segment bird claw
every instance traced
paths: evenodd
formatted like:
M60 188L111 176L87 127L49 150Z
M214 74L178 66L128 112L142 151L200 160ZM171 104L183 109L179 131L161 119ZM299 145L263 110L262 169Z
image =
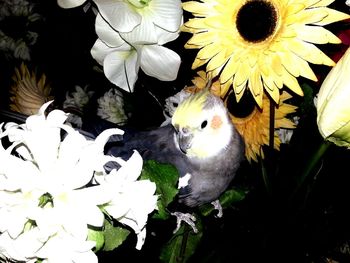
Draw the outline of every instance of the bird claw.
M219 212L217 214L216 217L221 218L223 215L223 209L221 205L219 200L218 199L210 203L215 207L213 208Z
M192 229L194 233L198 233L198 230L195 225L196 217L188 213L174 212L170 214L174 216L177 218L177 224L176 229L172 232L175 233L179 230L179 229L181 225L182 220L183 221L189 225Z

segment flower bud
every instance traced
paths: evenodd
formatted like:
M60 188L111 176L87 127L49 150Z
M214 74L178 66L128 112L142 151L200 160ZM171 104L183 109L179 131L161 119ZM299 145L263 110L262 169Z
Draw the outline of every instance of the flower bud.
M330 71L322 84L318 94L317 107L317 122L320 133L323 137L339 146L343 146L350 147L350 73L350 48L349 48L335 66Z

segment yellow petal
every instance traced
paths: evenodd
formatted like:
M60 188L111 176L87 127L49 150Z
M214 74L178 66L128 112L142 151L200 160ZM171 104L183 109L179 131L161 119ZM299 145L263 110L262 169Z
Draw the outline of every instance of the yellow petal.
M320 11L320 12L324 10L326 11L328 15L323 19L313 24L321 26L327 25L332 23L350 18L350 15L347 14L336 10L325 7L323 8L321 7L316 9Z
M327 56L318 48L314 45L297 39L294 39L289 41L288 45L291 51L297 54L298 56L303 58L308 61L315 64L321 64L331 66L335 65L334 61L332 60Z
M291 15L286 17L285 20L286 25L296 25L301 24L299 25L306 24L313 24L322 21L328 14L326 10L321 11L318 7L314 9L306 9L301 12Z
M231 57L225 66L220 76L220 79L222 83L224 83L228 81L228 80L234 76L237 71L239 64L239 62L235 60L235 59Z
M305 26L299 28L298 33L298 38L299 38L307 42L309 42L317 44L321 44L332 43L337 44L341 43L341 40L335 35L326 29L322 27L318 26L309 26L305 25Z
M197 57L197 58L202 59L209 59L213 57L220 52L221 49L215 42L204 47L198 52Z
M223 97L228 93L232 84L233 79L232 76L229 80L224 83L220 83L221 85L221 95L219 96Z
M201 32L203 33L199 33L195 34L189 39L187 43L190 44L201 46L205 46L210 44L213 43L213 42L216 37L216 33L214 32Z
M182 3L182 6L185 11L191 12L195 14L208 15L212 12L211 11L209 7L206 3L202 3L195 1L190 1Z
M191 68L194 69L195 69L207 63L208 59L200 59L196 58L193 63Z
M264 82L264 86L266 91L275 102L277 104L279 104L280 96L280 91L278 87L274 85L274 84L273 82L272 87L268 87L266 86L266 82Z
M247 81L251 71L251 69L248 64L249 63L240 63L238 67L237 71L234 77L234 86L239 86L246 82Z
M210 60L207 66L207 70L210 71L221 67L226 63L228 58L225 57L226 52L224 51L226 50L222 50Z
M263 93L263 87L260 72L255 68L249 78L248 85L250 89L254 95L255 96L257 96Z
M284 70L283 73L283 80L286 86L291 90L298 95L303 96L303 92L296 78L289 73L287 72L289 71Z
M195 19L190 19L185 23L184 24L185 28L191 28L191 30L206 29L206 26L203 20L204 19L200 19L194 18Z

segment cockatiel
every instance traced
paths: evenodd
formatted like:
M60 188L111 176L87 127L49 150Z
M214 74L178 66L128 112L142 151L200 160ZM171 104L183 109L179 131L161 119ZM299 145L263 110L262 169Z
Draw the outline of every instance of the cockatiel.
M121 157L131 155L133 149L137 149L145 160L155 160L159 162L173 164L179 171L179 192L178 201L189 207L194 207L217 200L220 195L225 191L234 177L245 155L244 143L242 138L235 128L230 119L226 108L220 98L210 93L208 89L204 89L197 93L192 94L179 105L172 116L171 123L153 130L138 132L131 135L126 133L122 141L112 143L107 153Z

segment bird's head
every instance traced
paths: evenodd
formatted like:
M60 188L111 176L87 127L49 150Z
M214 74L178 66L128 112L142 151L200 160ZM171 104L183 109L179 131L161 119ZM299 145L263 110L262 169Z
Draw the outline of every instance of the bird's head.
M183 101L177 108L172 118L172 124L176 131L175 140L180 150L190 157L202 158L206 158L217 155L222 150L230 143L233 131L233 125L228 116L227 111L221 99L218 97L212 94L206 89L192 95Z

